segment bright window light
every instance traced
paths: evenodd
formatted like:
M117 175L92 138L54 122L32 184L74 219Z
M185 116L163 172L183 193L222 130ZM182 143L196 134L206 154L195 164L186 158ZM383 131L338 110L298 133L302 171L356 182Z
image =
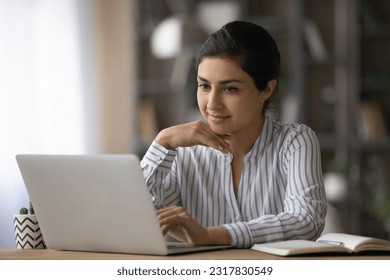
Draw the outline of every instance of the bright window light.
M84 153L86 144L84 133L85 129L83 107L82 76L80 63L81 59L77 7L77 0L60 1L42 0L21 1L4 0L0 2L0 127L1 131L0 152L0 248L15 247L12 226L12 215L17 213L18 209L28 203L27 195L14 156L19 153L54 153L61 154Z

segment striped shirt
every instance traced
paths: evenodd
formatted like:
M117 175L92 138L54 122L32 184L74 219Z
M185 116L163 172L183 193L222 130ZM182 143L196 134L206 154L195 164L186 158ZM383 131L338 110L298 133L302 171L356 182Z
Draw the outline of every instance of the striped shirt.
M322 175L319 142L314 132L307 126L300 124L283 124L266 117L262 132L244 159L244 164L237 196L234 194L231 163L232 155L222 153L210 147L196 146L168 150L154 140L141 162L141 167L156 209L172 205L182 205L191 216L203 226L224 226L229 232L234 247L247 248L256 243L270 242L291 239L316 239L323 230L326 211L326 200Z

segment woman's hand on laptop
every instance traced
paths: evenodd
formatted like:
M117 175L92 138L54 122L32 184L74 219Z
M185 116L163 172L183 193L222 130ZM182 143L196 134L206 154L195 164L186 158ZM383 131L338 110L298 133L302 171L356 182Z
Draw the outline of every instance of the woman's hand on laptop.
M164 208L157 211L157 215L162 231L165 236L168 233L178 240L194 245L229 245L231 240L228 231L223 227L209 227L205 228L196 221L187 213L183 207L179 206L169 206L171 207Z

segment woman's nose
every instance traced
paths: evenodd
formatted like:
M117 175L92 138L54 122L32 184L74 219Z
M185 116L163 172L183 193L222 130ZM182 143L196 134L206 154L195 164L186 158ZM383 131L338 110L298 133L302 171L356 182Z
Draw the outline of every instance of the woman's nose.
M217 110L222 108L223 106L221 99L219 94L214 90L209 94L209 98L207 104L207 108L210 110Z

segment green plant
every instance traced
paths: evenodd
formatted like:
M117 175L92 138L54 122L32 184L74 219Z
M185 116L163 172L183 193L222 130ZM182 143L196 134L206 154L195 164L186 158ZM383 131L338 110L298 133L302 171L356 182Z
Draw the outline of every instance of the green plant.
M32 214L31 215L35 214L34 208L33 207L31 201L29 203L29 208L23 207L21 208L19 212L22 215Z

